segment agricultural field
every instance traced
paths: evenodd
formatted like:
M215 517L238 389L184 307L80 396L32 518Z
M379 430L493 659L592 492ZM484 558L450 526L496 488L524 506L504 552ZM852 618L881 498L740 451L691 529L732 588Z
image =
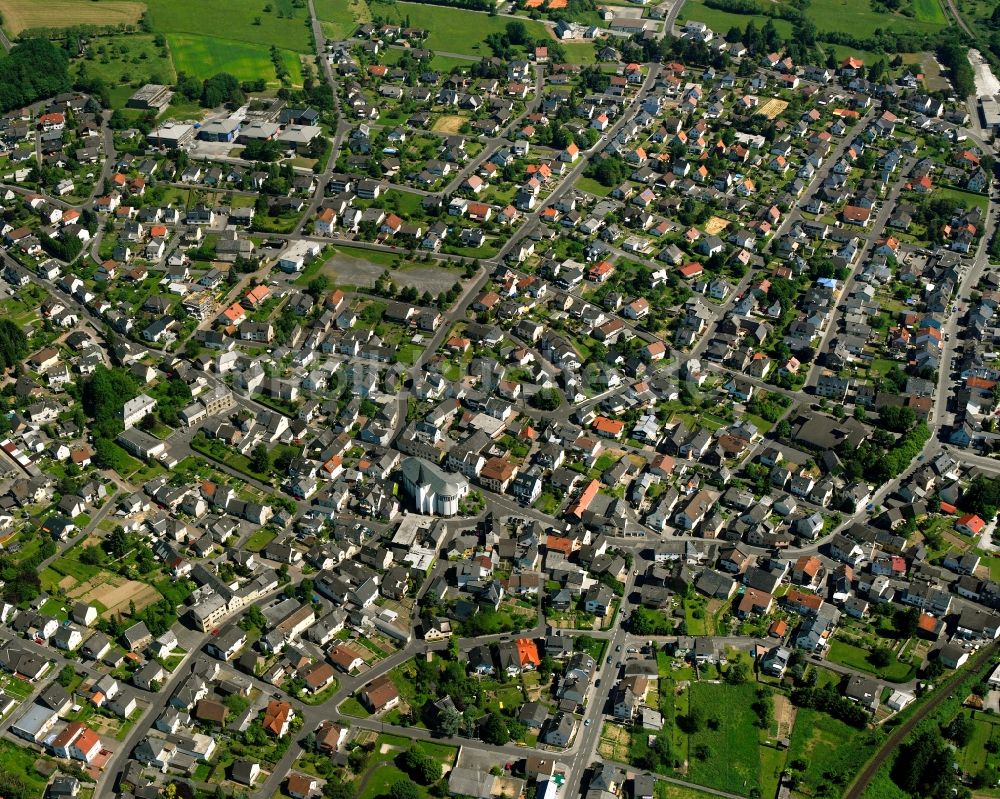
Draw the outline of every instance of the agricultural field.
M306 7L292 9L294 16L280 10L284 4L279 2L250 4L228 0L149 0L149 19L154 31L170 34L183 33L264 46L265 50L273 44L281 49L304 53L312 53L313 46L310 29L304 24L309 15ZM263 12L264 5L272 5L272 12ZM261 24L254 24L258 18Z
M810 4L806 9L805 14L816 26L819 31L843 32L862 37L869 37L879 28L899 33L934 34L948 24L938 0L913 0L914 17L899 13L887 14L881 11L874 11L869 0L823 0L823 2ZM686 0L677 21L692 19L704 22L715 31L723 34L734 25L744 28L751 19L759 27L770 19L761 15L745 15L709 8L700 0ZM774 19L775 29L786 38L791 32L791 22L781 19Z
M27 0L0 0L0 13L5 31L12 36L33 28L50 28L83 25L105 26L136 25L146 7L144 3L131 0Z

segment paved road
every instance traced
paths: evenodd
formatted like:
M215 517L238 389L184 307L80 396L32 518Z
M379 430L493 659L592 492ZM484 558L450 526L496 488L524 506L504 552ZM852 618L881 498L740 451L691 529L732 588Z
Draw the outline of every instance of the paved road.
M902 165L898 176L886 197L881 203L879 210L868 231L862 234L864 241L857 254L854 265L838 297L838 303L849 295L860 271L867 262L868 254L881 236L905 183L909 180L909 173L916 162L916 158L908 157ZM827 321L825 331L817 350L817 359L825 354L831 338L838 332L842 312L838 305L831 313ZM806 383L806 388L815 387L824 369L813 361Z

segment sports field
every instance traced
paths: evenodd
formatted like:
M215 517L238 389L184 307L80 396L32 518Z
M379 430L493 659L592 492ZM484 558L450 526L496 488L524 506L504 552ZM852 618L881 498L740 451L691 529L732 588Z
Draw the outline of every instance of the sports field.
M14 36L25 29L66 27L76 25L112 26L122 24L135 25L145 9L144 3L127 0L0 0L0 13L5 31Z
M270 58L270 52L268 46L206 36L182 34L168 34L167 38L176 70L201 78L207 78L220 72L227 72L242 80L264 79L271 83L276 83L275 70ZM282 49L282 57L294 84L301 85L302 81L298 52Z

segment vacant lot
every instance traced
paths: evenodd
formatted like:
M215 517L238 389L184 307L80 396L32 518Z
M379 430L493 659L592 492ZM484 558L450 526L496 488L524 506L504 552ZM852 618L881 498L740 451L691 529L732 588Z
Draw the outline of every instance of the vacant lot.
M797 792L811 797L820 789L826 789L832 781L836 785L845 785L856 775L872 752L872 747L867 743L868 735L821 712L810 709L798 709L788 752L788 763L802 761L806 766ZM841 790L834 790L838 796Z
M26 29L67 27L78 25L112 26L121 24L132 25L137 23L145 8L143 3L129 0L37 0L0 0L0 12L5 30L13 36Z
M688 777L692 782L734 793L743 793L750 786L758 785L760 780L759 730L755 725L756 716L750 707L755 699L755 685L735 685L698 682L690 687L690 706L692 711L698 710L706 721L700 729L690 736ZM717 720L714 730L708 720Z
M465 117L458 115L443 115L435 122L432 128L435 131L453 134L458 133L463 124L468 121Z
M363 289L371 288L382 273L388 270L394 283L399 287L415 287L421 292L428 291L433 295L448 291L461 277L461 272L432 264L413 263L405 261L405 255L360 249L335 248L334 254L323 267L323 271L338 285ZM395 266L397 259L402 263L399 267Z
M787 101L775 98L770 98L758 109L757 113L771 120L775 119L789 106Z
M717 235L729 226L730 221L720 217L714 216L709 218L705 225L705 229L706 235Z
M404 265L402 269L393 271L392 280L398 286L415 288L422 292L428 291L435 296L449 290L460 277L460 273L443 267L430 265Z
M116 614L129 614L130 604L134 603L136 611L140 610L160 599L160 594L151 586L107 572L101 571L89 580L81 583L71 590L67 591L67 596L73 599L93 604L98 607L103 607L102 616L107 617Z

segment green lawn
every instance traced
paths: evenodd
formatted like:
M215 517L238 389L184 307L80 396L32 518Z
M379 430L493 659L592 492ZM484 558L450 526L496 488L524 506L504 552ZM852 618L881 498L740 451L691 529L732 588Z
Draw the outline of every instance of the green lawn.
M385 197L386 203L386 207L391 209L397 213L410 217L420 211L423 197L415 193L393 189L386 192Z
M348 716L353 716L359 718L368 718L372 714L354 697L349 697L343 701L339 707L340 712Z
M425 742L415 742L408 738L381 733L376 740L374 749L366 773L362 778L364 787L357 796L357 799L378 799L389 794L391 787L400 780L410 782L405 773L398 768L394 762L401 752L414 748L424 753L440 763L444 768L454 765L457 750L453 747ZM429 795L426 788L415 783L411 783L417 789L419 797L423 799Z
M228 42L255 44L262 47L265 55L272 44L281 49L310 54L314 48L310 29L305 23L309 13L306 8L295 9L289 3L285 9L277 2L271 2L272 12L264 12L265 2L252 3L229 0L147 0L149 21L154 31L170 34L182 33L213 38L215 47L225 48ZM178 54L171 42L178 71L183 69L177 58ZM262 24L254 24L257 17ZM278 18L279 10L284 15Z
M80 582L88 580L97 574L100 570L99 566L94 566L81 563L69 554L66 554L53 562L49 568L53 571L64 576L70 576Z
M966 191L961 189L948 187L938 187L934 193L934 197L946 198L951 199L964 204L968 207L978 207L984 214L988 204L987 195Z
M276 536L275 532L267 528L260 528L252 534L247 540L243 548L250 552L259 552L265 548Z
M660 780L656 782L655 795L656 799L712 799L715 795L685 786L668 783Z
M184 72L204 79L221 72L227 72L242 80L252 80L262 78L272 84L277 84L275 72L267 45L188 33L169 33L167 38L173 57L174 64L178 72ZM282 48L280 52L293 84L301 85L302 79L297 51Z
M754 702L756 686L751 684L735 685L695 682L690 689L690 707L700 709L704 721L701 728L689 737L689 779L696 783L721 790L742 794L751 786L760 785L759 729L754 725L756 716L749 706ZM702 760L694 754L697 747L708 746L708 756ZM712 729L707 720L718 719L717 729Z
M500 16L491 17L484 13L462 9L405 2L399 2L392 5L379 6L379 11L389 20L428 30L429 34L425 42L426 47L432 50L474 56L491 56L492 52L484 41L487 35L494 32L503 33L508 20ZM524 20L529 40L548 38L545 28L539 21ZM588 45L592 51L594 46Z
M724 35L733 25L744 29L748 23L753 21L758 30L765 25L770 18L762 15L744 15L707 7L701 0L686 0L677 18L677 26L682 25L685 20L696 20L706 23L712 30ZM779 19L773 19L774 26L780 36L787 39L791 34L792 29L790 21Z
M898 13L892 14L873 10L870 0L825 0L808 6L806 14L816 25L820 31L844 31L860 37L866 37L872 35L876 29L880 28L897 33L934 33L946 24L943 14L938 6L939 21L929 21L921 20L919 15L915 18ZM915 5L937 5L938 0L916 0Z
M888 666L880 669L868 661L868 653L865 649L833 637L828 650L828 661L870 673L890 682L905 682L911 679L915 672L915 667L908 663L900 662L894 657Z
M592 178L586 177L579 177L575 184L577 189L599 197L605 197L609 195L614 187L605 186Z
M590 65L596 63L596 47L592 44L588 42L586 43L562 43L566 54L566 62L570 64Z
M423 348L417 345L408 343L402 345L399 349L397 356L398 362L408 365L413 365L419 358L423 352Z

